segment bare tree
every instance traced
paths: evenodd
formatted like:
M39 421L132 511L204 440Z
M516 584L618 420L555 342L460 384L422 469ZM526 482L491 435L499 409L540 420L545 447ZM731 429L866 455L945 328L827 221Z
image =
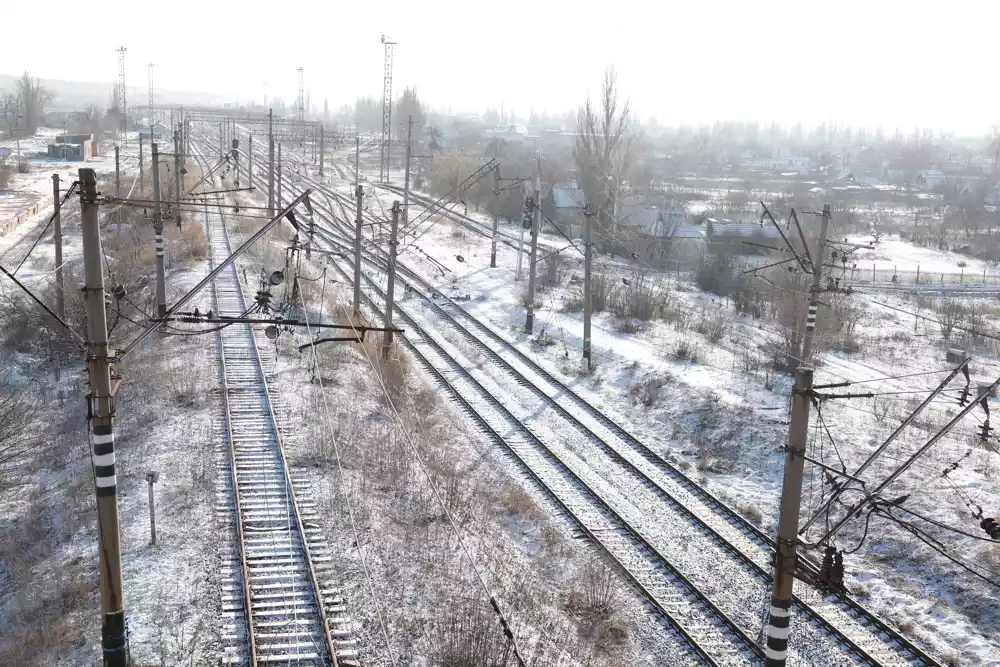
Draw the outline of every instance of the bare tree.
M398 120L403 129L400 133L401 137L406 137L406 123L408 117L412 117L413 125L413 138L418 139L422 136L425 119L425 114L423 106L417 94L416 88L405 88L401 97L397 102L393 118Z
M624 177L631 165L637 136L631 129L629 118L630 107L628 101L620 104L617 86L617 77L614 68L607 68L604 75L599 108L588 98L577 114L577 135L574 154L581 177L581 185L589 200L598 206L598 222L613 234L616 232L618 203L622 193Z
M17 95L20 101L20 112L21 116L19 128L28 134L33 134L40 125L45 108L53 100L53 93L42 85L37 77L31 77L26 70L17 84Z

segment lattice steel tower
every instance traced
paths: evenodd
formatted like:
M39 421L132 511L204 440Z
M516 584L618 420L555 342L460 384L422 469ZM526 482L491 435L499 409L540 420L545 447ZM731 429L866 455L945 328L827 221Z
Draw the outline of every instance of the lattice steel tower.
M297 68L298 76L298 88L297 111L297 116L299 121L303 121L305 117L304 96L304 71L302 67Z
M118 77L117 81L119 104L121 140L127 145L126 135L127 127L127 109L126 98L125 75L125 47L120 47L117 49L118 55Z
M397 43L383 34L380 39L384 46L384 86L382 116L382 129L380 157L380 167L379 182L387 182L389 177L389 171L391 140L392 77L393 57L393 46Z

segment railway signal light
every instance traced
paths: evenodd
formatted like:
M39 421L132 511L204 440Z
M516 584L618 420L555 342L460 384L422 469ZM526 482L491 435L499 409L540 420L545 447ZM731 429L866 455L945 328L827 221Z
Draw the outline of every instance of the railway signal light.
M532 215L534 207L534 200L531 196L526 196L524 202L522 223L523 229L528 230L532 229Z

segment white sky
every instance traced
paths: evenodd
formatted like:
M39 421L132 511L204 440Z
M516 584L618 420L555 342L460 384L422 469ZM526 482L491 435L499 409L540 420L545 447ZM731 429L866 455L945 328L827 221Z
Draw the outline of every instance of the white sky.
M117 73L115 46L126 46L127 84L146 86L148 62L154 62L156 88L224 92L260 101L265 91L291 102L297 93L297 67L304 66L306 87L317 109L328 96L332 110L364 93L381 97L382 57L381 33L397 39L393 92L415 85L422 99L435 107L473 110L504 106L526 116L531 109L560 112L574 107L598 88L604 66L615 65L624 92L643 121L655 115L661 124L702 123L723 119L814 123L828 120L910 130L916 126L980 133L1000 119L1000 93L995 81L1000 0L836 0L701 0L529 1L479 2L445 0L362 2L323 0L125 2L93 2L93 22L86 25L88 3L53 0L44 3L6 2L0 14L0 72L72 80L113 81Z

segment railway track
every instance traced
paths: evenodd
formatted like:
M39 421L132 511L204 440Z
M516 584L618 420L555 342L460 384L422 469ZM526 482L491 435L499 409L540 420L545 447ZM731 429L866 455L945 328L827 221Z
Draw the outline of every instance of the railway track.
M264 368L274 363L263 332L249 325L233 324L218 331L223 403L222 428L226 442L218 457L223 472L217 492L217 513L225 535L231 537L222 553L223 665L250 665L348 666L360 664L344 602L329 573L333 555L319 528L308 482L289 472L282 446L282 430L275 412L275 399ZM234 263L215 279L212 289L215 312L233 314L247 312L247 301ZM222 211L205 211L213 267L228 257L232 250Z
M709 541L727 567L709 575L718 583L721 578L731 587L731 576L745 584L747 573L764 596L767 593L772 540L592 406L510 344L455 303L441 295L416 274L397 265L402 281L452 328L460 331L460 336L506 372L520 386L600 449L601 455L613 461L615 474L632 478L630 493L656 496L659 505L686 523L671 535L661 537L657 544L691 533ZM936 665L940 664L847 596L824 594L810 588L795 601L796 626L792 637L799 637L799 657L810 664ZM746 598L741 604L723 595L721 604L750 632L761 615ZM613 496L614 489L594 490L601 483L592 479L593 487L582 480L586 472L572 472L577 482L586 485L593 497ZM350 251L344 236L351 230L345 225L326 238L339 249ZM536 468L542 461L519 457L520 461L551 494L554 486L546 486ZM546 460L551 467L566 466L563 456L549 448ZM438 361L461 369L440 345L435 343ZM341 195L322 189L326 195L333 194L344 216L351 218ZM399 313L416 332L417 322L398 307ZM827 653L807 650L818 641L827 645ZM327 208L331 224L338 225L332 200ZM385 259L368 254L368 259L377 270ZM474 398L462 406L474 414L479 405ZM647 539L623 517L634 538ZM422 355L423 364L433 368L432 355ZM720 615L731 621L728 615L717 609ZM421 327L418 336L427 337ZM647 548L657 551L647 540ZM569 407L562 407L569 396ZM442 373L431 370L440 379ZM658 511L658 520L666 516Z

